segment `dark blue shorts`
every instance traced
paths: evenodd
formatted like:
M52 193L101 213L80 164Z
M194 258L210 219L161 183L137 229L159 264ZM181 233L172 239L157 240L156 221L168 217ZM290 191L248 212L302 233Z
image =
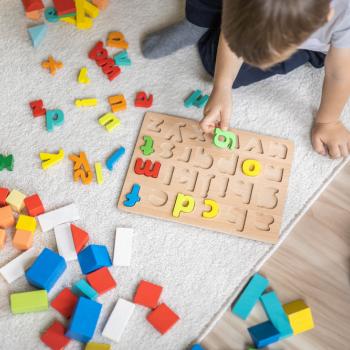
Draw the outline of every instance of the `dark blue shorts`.
M216 56L220 33L222 6L222 0L186 0L186 16L189 21L194 24L203 27L208 28L208 30L203 36L198 43L199 53L203 64L207 72L213 76L215 71ZM325 57L324 53L307 50L299 50L287 60L274 66L267 70L262 70L244 63L239 72L233 85L234 89L242 86L246 86L278 74L286 74L303 65L309 63L316 68L320 68L324 66Z

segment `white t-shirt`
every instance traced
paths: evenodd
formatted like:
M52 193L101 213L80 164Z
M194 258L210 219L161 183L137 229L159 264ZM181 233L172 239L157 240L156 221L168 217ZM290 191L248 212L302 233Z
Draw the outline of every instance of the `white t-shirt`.
M312 34L310 38L305 41L299 48L304 49L315 51L327 53L330 47L341 48L350 48L350 0L334 0L331 5L334 9L334 15L328 23Z

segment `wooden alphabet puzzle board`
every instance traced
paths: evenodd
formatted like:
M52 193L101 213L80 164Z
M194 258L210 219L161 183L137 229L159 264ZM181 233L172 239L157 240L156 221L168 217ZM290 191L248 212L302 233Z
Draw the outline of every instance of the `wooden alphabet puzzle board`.
M214 145L212 136L204 135L200 130L197 121L155 113L147 113L144 118L118 203L118 208L132 213L145 215L191 225L270 243L276 243L278 239L286 197L294 147L292 142L287 140L234 129L230 129L237 137L236 149L222 149ZM257 176L248 176L243 173L242 165L254 160L259 162L261 169Z

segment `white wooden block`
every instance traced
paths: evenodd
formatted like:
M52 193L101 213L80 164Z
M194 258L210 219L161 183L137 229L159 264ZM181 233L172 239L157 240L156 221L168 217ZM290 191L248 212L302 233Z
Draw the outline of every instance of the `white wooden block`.
M62 224L79 220L79 214L77 206L73 203L71 204L52 211L43 214L38 216L38 220L42 230L42 232L46 232L52 229L57 226Z
M115 236L114 252L113 261L113 265L118 266L130 266L132 253L132 248L133 232L134 232L132 228L117 228Z
M77 258L77 254L76 252L72 234L71 232L70 223L66 223L68 224L63 224L55 227L54 229L55 239L56 237L57 248L60 255L63 256L66 261L70 261L78 259Z
M25 274L26 269L30 267L37 255L37 251L33 248L30 249L21 254L5 265L0 268L0 273L8 283L11 283L19 278Z
M136 305L124 299L119 298L103 330L102 335L107 338L115 342L119 342L129 320L132 315Z

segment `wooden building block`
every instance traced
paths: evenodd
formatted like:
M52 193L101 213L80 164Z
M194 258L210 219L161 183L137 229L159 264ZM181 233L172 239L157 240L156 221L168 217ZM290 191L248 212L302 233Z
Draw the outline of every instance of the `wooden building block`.
M6 231L4 229L0 229L0 248L1 250L4 246L6 241Z
M21 214L21 216L20 214L17 221L16 228L17 230L21 230L28 231L34 233L36 229L36 221L34 217Z
M237 137L237 149L221 149L214 145L212 136L204 134L198 127L198 121L156 113L146 113L136 143L118 203L118 208L127 212L159 218L228 234L270 243L278 242L294 150L293 142L287 140L234 129L229 129ZM151 162L159 161L162 165L158 178L148 178L134 174L134 166L137 158L143 158L141 147L144 143L144 136L152 136L155 151L152 155ZM172 213L178 192L193 197L195 206L192 212L175 217ZM242 163L249 158L259 161L261 165L261 173L256 177L246 176L242 171ZM209 219L201 214L207 210L204 199L209 199L218 203L218 215ZM131 203L125 199L135 184L140 186L138 195L141 201Z
M11 208L15 211L19 213L24 207L24 200L26 196L26 195L14 189L14 190L11 191L6 200L6 203L11 206Z
M88 76L88 71L86 67L82 67L80 71L78 77L78 83L83 84L89 84L90 82L90 80Z
M293 330L294 335L310 330L314 328L314 323L312 314L310 308L301 300L297 300L290 303L283 305L283 308L287 315L291 326Z
M84 249L78 253L78 260L83 274L87 274L105 266L108 267L112 265L106 246L101 245L91 244Z
M67 261L70 261L77 260L77 253L75 249L74 243L71 231L71 224L67 223L65 224L59 225L54 228L54 232L58 251L61 256Z
M117 113L117 112L126 110L127 108L127 103L125 98L124 95L113 95L115 96L110 96L108 99L110 105L113 113Z
M87 343L84 350L109 350L111 349L111 345L110 344L98 343L94 342L90 342L88 343Z
M263 307L268 317L271 322L280 333L280 340L288 337L293 335L293 331L287 316L275 292L271 291L262 295L260 298Z
M37 254L34 248L31 248L18 256L0 268L0 273L7 282L10 283L25 275L25 272L29 266L33 263Z
M93 178L93 174L85 153L86 152L80 152L79 155L72 154L68 157L73 163L73 177L74 181L81 181L84 185L88 185L92 182Z
M159 333L164 334L168 332L175 324L180 318L179 317L175 312L170 309L167 305L163 303L163 304L160 305L155 309L148 314L147 319L147 320Z
M0 210L0 228L9 228L13 226L14 226L15 222L14 214L13 213L12 208L8 205L9 206L1 207Z
M48 110L47 109L45 118L46 122L46 127L48 132L53 132L55 127L57 127L63 125L64 121L64 115L63 111L59 109L54 109L56 110ZM52 73L53 75L55 74L53 73Z
M247 318L255 305L259 300L260 297L268 286L269 284L268 280L260 274L256 273L250 280L238 298L234 305L232 309L232 313L244 320Z
M159 300L161 294L163 289L162 287L154 284L147 281L141 280L141 281L138 286L135 294L133 302L136 304L142 305L153 309L157 307Z
M78 298L69 288L64 288L55 298L51 303L51 306L68 319L72 315L76 305Z
M0 188L0 207L6 206L6 199L10 192L9 189L5 188Z
M143 91L141 91L137 93L134 104L136 106L134 107L145 108L150 108L153 104L153 95L151 94L150 93L148 97L147 94Z
M25 12L29 12L37 10L40 10L44 8L44 4L43 4L42 0L22 0L23 5L25 10Z
M106 162L106 166L108 169L108 170L112 171L114 166L125 153L125 149L124 147L120 147L112 154L107 158Z
M107 41L107 46L110 47L127 50L128 48L128 43L127 43L123 34L124 33L118 32L111 32L108 34Z
M12 314L27 313L45 311L48 309L48 296L46 290L37 290L35 291L18 293L14 293L10 295L10 304Z
M26 17L31 20L36 21L41 20L42 16L43 16L44 10L42 9L40 10L36 10L28 12L25 12Z
M94 19L94 18L98 17L99 13L99 8L93 4L91 3L87 0L85 0L84 5L84 9L87 15L92 18Z
M109 2L109 0L92 0L92 3L96 6L101 10L105 10L108 6Z
M77 12L76 11L75 4L74 0L53 0L53 3L59 17L60 16L73 13Z
M44 213L45 211L45 209L40 198L38 194L34 194L34 195L27 197L24 199L24 203L28 213L30 216L35 217Z
M280 334L270 321L266 321L266 322L256 325L247 329L255 345L258 349L263 348L278 341L280 338Z
M114 113L107 113L105 114L99 118L99 124L105 127L108 132L109 132L113 131L116 127L120 125L120 119L115 116Z
M79 253L85 246L88 242L89 241L89 237L88 233L80 228L73 224L71 224L71 232L73 239L74 244L76 252Z
M19 250L27 250L32 247L33 244L34 234L33 232L22 230L17 229L14 235L12 243L15 248Z
M90 273L86 276L86 278L88 282L94 290L96 290L99 295L101 295L113 289L117 286L116 282L113 277L109 271L107 267L104 267Z
M105 326L102 332L103 336L115 342L119 342L126 327L133 313L135 308L134 304L126 300L119 298L112 312L109 317Z
M97 291L93 288L83 279L82 279L74 283L74 284L72 288L73 293L74 293L79 296L83 296L92 300L95 300L98 296L98 295Z
M43 343L48 347L53 350L60 350L64 349L65 345L66 347L70 341L70 339L69 338L65 336L66 329L62 323L56 320L51 325L41 336L40 338Z
M104 181L102 169L102 164L100 162L96 162L95 165L96 180L99 185L103 184ZM108 128L107 129L108 131Z
M114 248L113 265L116 266L130 266L132 253L133 229L131 228L116 228Z
M64 150L62 149L61 148L57 154L53 153L54 154L48 153L40 153L40 159L42 160L42 164L41 165L43 170L46 170L56 164L60 162L64 157Z
M77 206L73 203L55 210L50 211L45 213L38 216L38 220L42 230L42 232L46 232L52 229L56 226L69 222L72 222L80 219L80 218Z

